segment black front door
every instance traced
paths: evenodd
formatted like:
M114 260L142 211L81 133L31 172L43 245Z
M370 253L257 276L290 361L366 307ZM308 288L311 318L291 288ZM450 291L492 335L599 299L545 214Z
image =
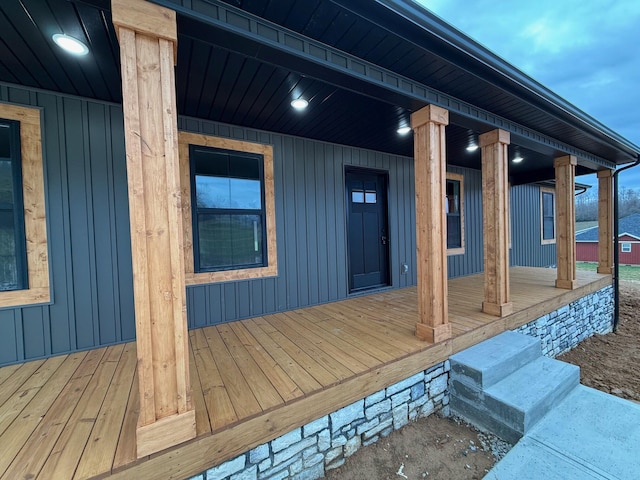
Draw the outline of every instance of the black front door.
M349 277L350 292L374 288L389 285L389 246L387 212L387 174L375 171L356 169L346 171L347 217L348 233Z

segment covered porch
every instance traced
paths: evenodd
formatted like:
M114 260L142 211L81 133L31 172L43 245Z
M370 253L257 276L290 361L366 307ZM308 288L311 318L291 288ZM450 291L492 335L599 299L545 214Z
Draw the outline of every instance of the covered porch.
M450 355L508 329L514 329L611 284L611 275L577 271L576 288L571 290L555 288L556 270L516 266L509 270L513 312L501 318L481 312L484 290L483 274L449 280L448 299L452 338L432 345L414 337L419 310L416 287L353 297L347 300L190 331L189 336L190 373L195 409L197 437L192 441L137 459L135 433L139 406L135 342L4 367L0 374L0 479L31 478L79 479L90 478L186 478L268 441L447 359Z

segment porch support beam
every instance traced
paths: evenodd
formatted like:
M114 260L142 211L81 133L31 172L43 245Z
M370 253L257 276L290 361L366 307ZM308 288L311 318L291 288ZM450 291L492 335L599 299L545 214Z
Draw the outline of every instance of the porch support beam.
M513 306L510 300L508 216L509 212L508 197L508 146L510 142L510 133L504 130L496 129L479 136L479 143L482 150L482 179L484 248L484 300L482 306L483 312L500 317L513 313Z
M572 289L576 288L576 257L575 234L575 171L577 163L576 157L571 155L558 157L554 160L556 191L556 222L557 236L556 240L557 254L557 279L555 284L557 288Z
M192 404L189 374L186 313L185 274L182 243L181 200L178 154L177 117L174 68L177 39L176 15L174 11L140 0L112 0L112 17L120 45L124 120L134 287L140 405L136 437L138 459L195 437L195 411Z
M597 171L598 183L598 225L599 229L598 250L598 273L609 274L613 274L613 250L614 246L613 209L613 170L607 169Z
M451 337L451 326L448 322L448 284L446 242L446 213L444 207L444 201L446 194L446 163L445 128L449 120L447 110L434 105L428 105L411 115L411 124L414 131L414 148L416 207L418 307L420 321L416 326L416 336L422 340L433 343L442 341Z

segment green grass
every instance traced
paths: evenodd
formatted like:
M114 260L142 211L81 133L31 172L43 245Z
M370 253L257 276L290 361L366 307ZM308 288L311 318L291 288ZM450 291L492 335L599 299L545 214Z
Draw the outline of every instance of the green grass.
M627 280L631 281L640 282L640 266L632 265L620 265L619 269L620 275L620 280ZM592 262L577 262L576 267L580 270L596 271L598 263Z

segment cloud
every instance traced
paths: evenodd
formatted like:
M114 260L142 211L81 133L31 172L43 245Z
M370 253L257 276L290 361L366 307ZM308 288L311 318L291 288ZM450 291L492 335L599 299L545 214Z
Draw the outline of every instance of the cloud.
M420 0L419 2L447 21L585 112L636 144L640 145L640 36L640 3L636 0L562 0L540 0L533 2L482 0L471 2L464 0Z

